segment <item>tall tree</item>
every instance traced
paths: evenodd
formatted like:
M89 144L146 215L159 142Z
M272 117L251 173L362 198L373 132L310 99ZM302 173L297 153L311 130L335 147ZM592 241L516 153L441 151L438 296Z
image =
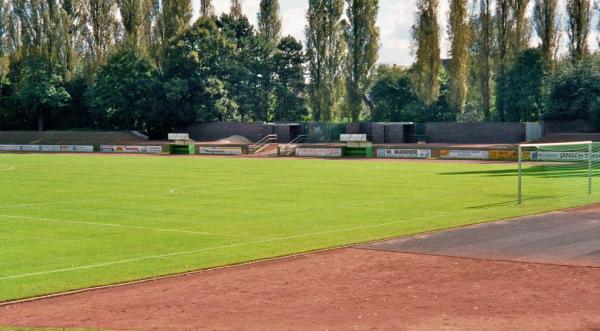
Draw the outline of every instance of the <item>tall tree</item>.
M304 66L305 60L302 44L290 35L281 39L276 52L273 58L274 71L276 74L274 84L274 92L276 97L276 101L273 119L275 121L294 121L301 120L308 114L305 99L305 83L304 74L305 70Z
M158 63L163 68L168 57L168 47L169 41L189 27L193 14L191 0L162 0L162 2L158 16L156 28L158 37L158 42L160 46Z
M82 33L81 32L84 21L82 16L83 12L82 4L82 0L62 0L62 26L64 35L63 56L63 63L64 77L67 78L72 74L75 68L80 49L82 49L81 40Z
M238 18L243 16L243 12L241 0L231 0L230 15L232 15L234 17Z
M8 11L10 10L8 6L8 1L4 0L0 0L0 57L4 56L8 51L8 44L7 39L8 35L9 23L9 16ZM0 78L2 75L0 72Z
M260 5L260 9L258 15L258 27L259 31L266 39L270 45L274 46L278 44L279 42L281 31L281 22L279 0L261 0Z
M551 66L555 57L559 43L560 29L558 13L558 0L535 0L533 18L535 30L538 36L541 40L541 51L546 65Z
M367 92L375 76L376 62L378 57L379 41L379 29L376 25L379 4L379 0L346 0L347 6L346 15L348 19L348 23L345 29L345 38L348 49L348 55L346 63L346 109L351 120L356 122L364 112L365 105L369 107L369 113L372 113L371 101L368 99Z
M122 24L125 34L125 42L131 46L145 53L147 49L151 47L152 39L152 27L156 18L157 11L156 8L158 5L157 0L117 0Z
M306 31L308 64L308 71L310 80L308 90L313 121L328 121L333 119L334 109L340 99L345 53L345 47L343 35L344 23L342 19L344 8L344 0L309 0L309 6L307 15L308 23Z
M212 4L212 0L200 0L200 16L203 17L209 17L214 15L214 8Z
M574 61L578 61L584 58L589 53L588 38L589 40L591 22L592 16L590 0L567 0L567 30L569 38L569 48L571 59Z
M84 0L84 7L86 20L85 25L86 31L86 38L91 58L92 66L95 69L105 61L109 53L112 49L116 42L117 30L118 24L115 13L116 9L116 5L115 0Z
M470 35L468 17L468 0L451 0L450 7L449 34L451 41L451 47L450 51L451 55L449 70L449 84L448 101L452 110L460 115L464 110L468 91L469 60L469 51Z
M413 51L416 57L414 83L417 94L426 105L431 106L437 101L440 91L440 81L439 77L441 61L440 56L440 31L438 21L438 0L418 0L417 5L417 20L412 29L412 34L414 45Z
M498 0L496 6L496 37L497 57L496 86L496 109L498 120L504 122L506 119L506 100L501 92L506 90L505 85L506 85L505 74L506 70L510 63L512 46L514 45L512 37L514 34L514 26L515 22L513 12L512 0Z
M530 40L531 34L531 30L529 20L526 16L528 7L530 0L511 0L512 13L514 22L514 31L511 31L511 41L510 49L512 57L513 57L522 50L527 49Z
M479 60L481 64L480 84L481 94L481 101L484 119L489 120L491 113L491 97L492 93L491 80L491 56L492 34L491 4L491 0L481 0L480 7L479 23L481 27Z

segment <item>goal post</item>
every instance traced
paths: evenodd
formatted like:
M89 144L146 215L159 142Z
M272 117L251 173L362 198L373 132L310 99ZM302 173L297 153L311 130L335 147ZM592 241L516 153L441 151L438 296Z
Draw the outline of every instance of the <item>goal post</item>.
M583 176L587 177L586 186L587 195L592 195L593 185L593 179L594 161L600 161L600 152L594 150L595 144L591 141L580 141L578 142L552 143L528 144L520 144L518 147L518 203L523 204L523 181L525 174L524 163L531 160L533 166L541 167L550 173L555 173L566 172L568 176ZM559 177L561 174L549 177Z

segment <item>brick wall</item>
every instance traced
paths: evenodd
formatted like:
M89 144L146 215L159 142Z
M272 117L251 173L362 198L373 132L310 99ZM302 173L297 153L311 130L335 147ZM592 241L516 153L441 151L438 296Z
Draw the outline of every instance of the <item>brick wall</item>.
M267 135L274 133L274 127L266 125L263 123L252 122L248 123L236 122L210 122L208 123L202 123L194 125L188 128L189 133L191 138L200 142L208 142L223 139L235 135L243 136L252 141L255 142Z
M512 144L525 141L525 124L521 123L455 123L429 122L425 124L425 133L428 137L428 142L433 143L479 144Z
M545 136L549 135L567 133L587 133L593 131L592 125L588 121L581 119L576 120L568 121L553 121L551 120L543 122L543 132Z

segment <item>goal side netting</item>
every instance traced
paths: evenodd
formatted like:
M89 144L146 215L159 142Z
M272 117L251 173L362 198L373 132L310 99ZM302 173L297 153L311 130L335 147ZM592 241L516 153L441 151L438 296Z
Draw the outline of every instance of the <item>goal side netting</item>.
M564 207L576 204L600 201L600 194L595 194L595 190L600 193L600 182L596 186L596 182L600 177L600 144L589 141L582 142L531 144L523 144L519 146L518 181L518 201L521 205L528 200L547 199L561 205L556 207Z

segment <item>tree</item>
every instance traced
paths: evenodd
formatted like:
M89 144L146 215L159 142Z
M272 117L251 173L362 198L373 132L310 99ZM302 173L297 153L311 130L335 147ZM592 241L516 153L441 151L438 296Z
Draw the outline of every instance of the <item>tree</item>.
M84 23L82 0L62 0L62 20L61 24L63 31L64 38L63 49L61 52L63 57L62 59L64 73L63 77L67 79L73 76L78 60L80 56L79 51L83 48L82 41L82 35L81 30Z
M328 121L334 118L334 109L340 99L345 53L345 47L343 35L344 24L342 17L344 6L344 0L309 0L309 7L307 15L308 23L306 30L309 83L308 90L312 119L316 121Z
M505 73L512 59L512 46L515 46L515 42L511 42L515 31L514 28L515 21L513 15L513 8L511 0L497 0L496 17L496 23L497 29L496 33L497 37L497 55L496 88L496 109L498 120L502 122L506 121L506 107L504 95L501 91L504 91L504 87L507 83L505 77Z
M290 35L281 39L273 59L275 77L274 86L276 101L273 121L294 121L301 120L308 115L305 99L305 91L306 85L304 79L304 74L305 70L304 66L305 60L302 44Z
M214 15L214 8L211 0L200 0L200 16L203 17L209 17Z
M588 37L589 39L591 20L592 17L590 0L567 0L567 31L569 38L569 50L572 61L579 61L589 54Z
M348 49L348 55L346 63L346 107L350 119L355 122L359 120L362 114L364 114L365 105L370 106L370 101L367 96L367 90L369 89L375 74L375 67L378 56L379 42L379 29L376 25L377 16L379 7L378 0L346 0L347 6L346 16L348 17L348 23L345 29L345 38Z
M511 0L512 13L514 22L514 31L511 32L511 48L512 56L516 56L520 51L527 48L530 40L531 34L531 30L528 18L526 16L528 7L530 0Z
M96 70L100 65L104 63L108 55L116 43L117 29L118 25L115 14L116 6L114 0L82 0L86 21L84 25L84 32L91 60L92 70Z
M133 129L150 132L160 131L163 119L159 117L160 112L161 88L158 73L148 58L143 57L136 49L124 48L111 55L99 69L95 85L88 91L87 96L97 126L103 129L129 130Z
M136 49L145 50L145 48L149 47L150 38L149 33L150 22L153 18L153 5L152 0L117 0L121 19L125 34L125 42Z
M244 16L243 13L242 7L241 0L231 0L231 2L230 15L238 18Z
M234 120L237 113L238 105L229 97L231 89L227 80L233 69L237 67L235 59L236 45L221 30L215 21L215 17L200 17L189 30L188 29L170 41L170 55L166 60L165 66L164 81L166 100L163 113L164 112L167 122L179 125L187 125L197 121Z
M377 122L392 122L415 121L422 118L427 108L421 103L414 90L410 75L408 71L400 67L379 66L378 70L377 77L370 91L370 96L374 105L374 110L371 116L371 120Z
M448 101L452 110L458 114L462 114L466 103L468 88L469 62L469 53L470 33L469 28L467 0L452 0L450 4L450 12L449 33L451 41L451 57L449 67L450 75Z
M481 33L479 59L481 64L480 86L484 119L489 120L491 113L491 97L492 93L491 82L491 56L492 34L492 26L490 0L481 0L480 9L480 18Z
M279 0L260 0L260 9L258 15L258 28L261 35L267 40L269 44L275 46L279 43L281 31L281 22Z
M535 0L533 18L535 29L539 38L541 39L541 49L544 60L547 66L552 66L557 50L559 44L560 30L558 11L558 0Z
M590 119L594 110L598 110L598 97L600 94L600 57L597 56L593 58L586 58L579 62L567 64L558 67L549 82L548 110L545 116L548 119L566 120L579 119Z
M545 65L543 55L541 51L537 49L527 49L519 53L505 75L505 84L500 87L498 92L500 97L505 98L506 110L506 120L512 122L531 121L538 121L543 110L542 86L544 85Z
M43 56L37 55L29 55L12 64L11 73L11 81L15 82L16 92L16 99L20 105L31 118L37 119L37 129L42 132L45 128L45 123L48 118L65 106L70 99L70 96L64 88L62 78L60 74L61 70L58 66Z
M4 0L0 0L0 58L6 55L9 43L7 42L9 25L9 11L10 9L8 1ZM4 77L1 67L0 68L0 77Z
M438 0L418 0L417 5L417 20L412 29L413 47L413 51L416 57L414 78L415 90L423 102L429 106L433 105L438 99L440 92L440 86L439 75L441 62L440 57L440 49L438 17Z
M162 4L161 9L158 15L157 26L157 33L159 37L160 51L159 63L161 67L164 67L169 55L169 51L168 47L170 40L180 34L190 26L190 22L193 14L191 0L162 0Z

